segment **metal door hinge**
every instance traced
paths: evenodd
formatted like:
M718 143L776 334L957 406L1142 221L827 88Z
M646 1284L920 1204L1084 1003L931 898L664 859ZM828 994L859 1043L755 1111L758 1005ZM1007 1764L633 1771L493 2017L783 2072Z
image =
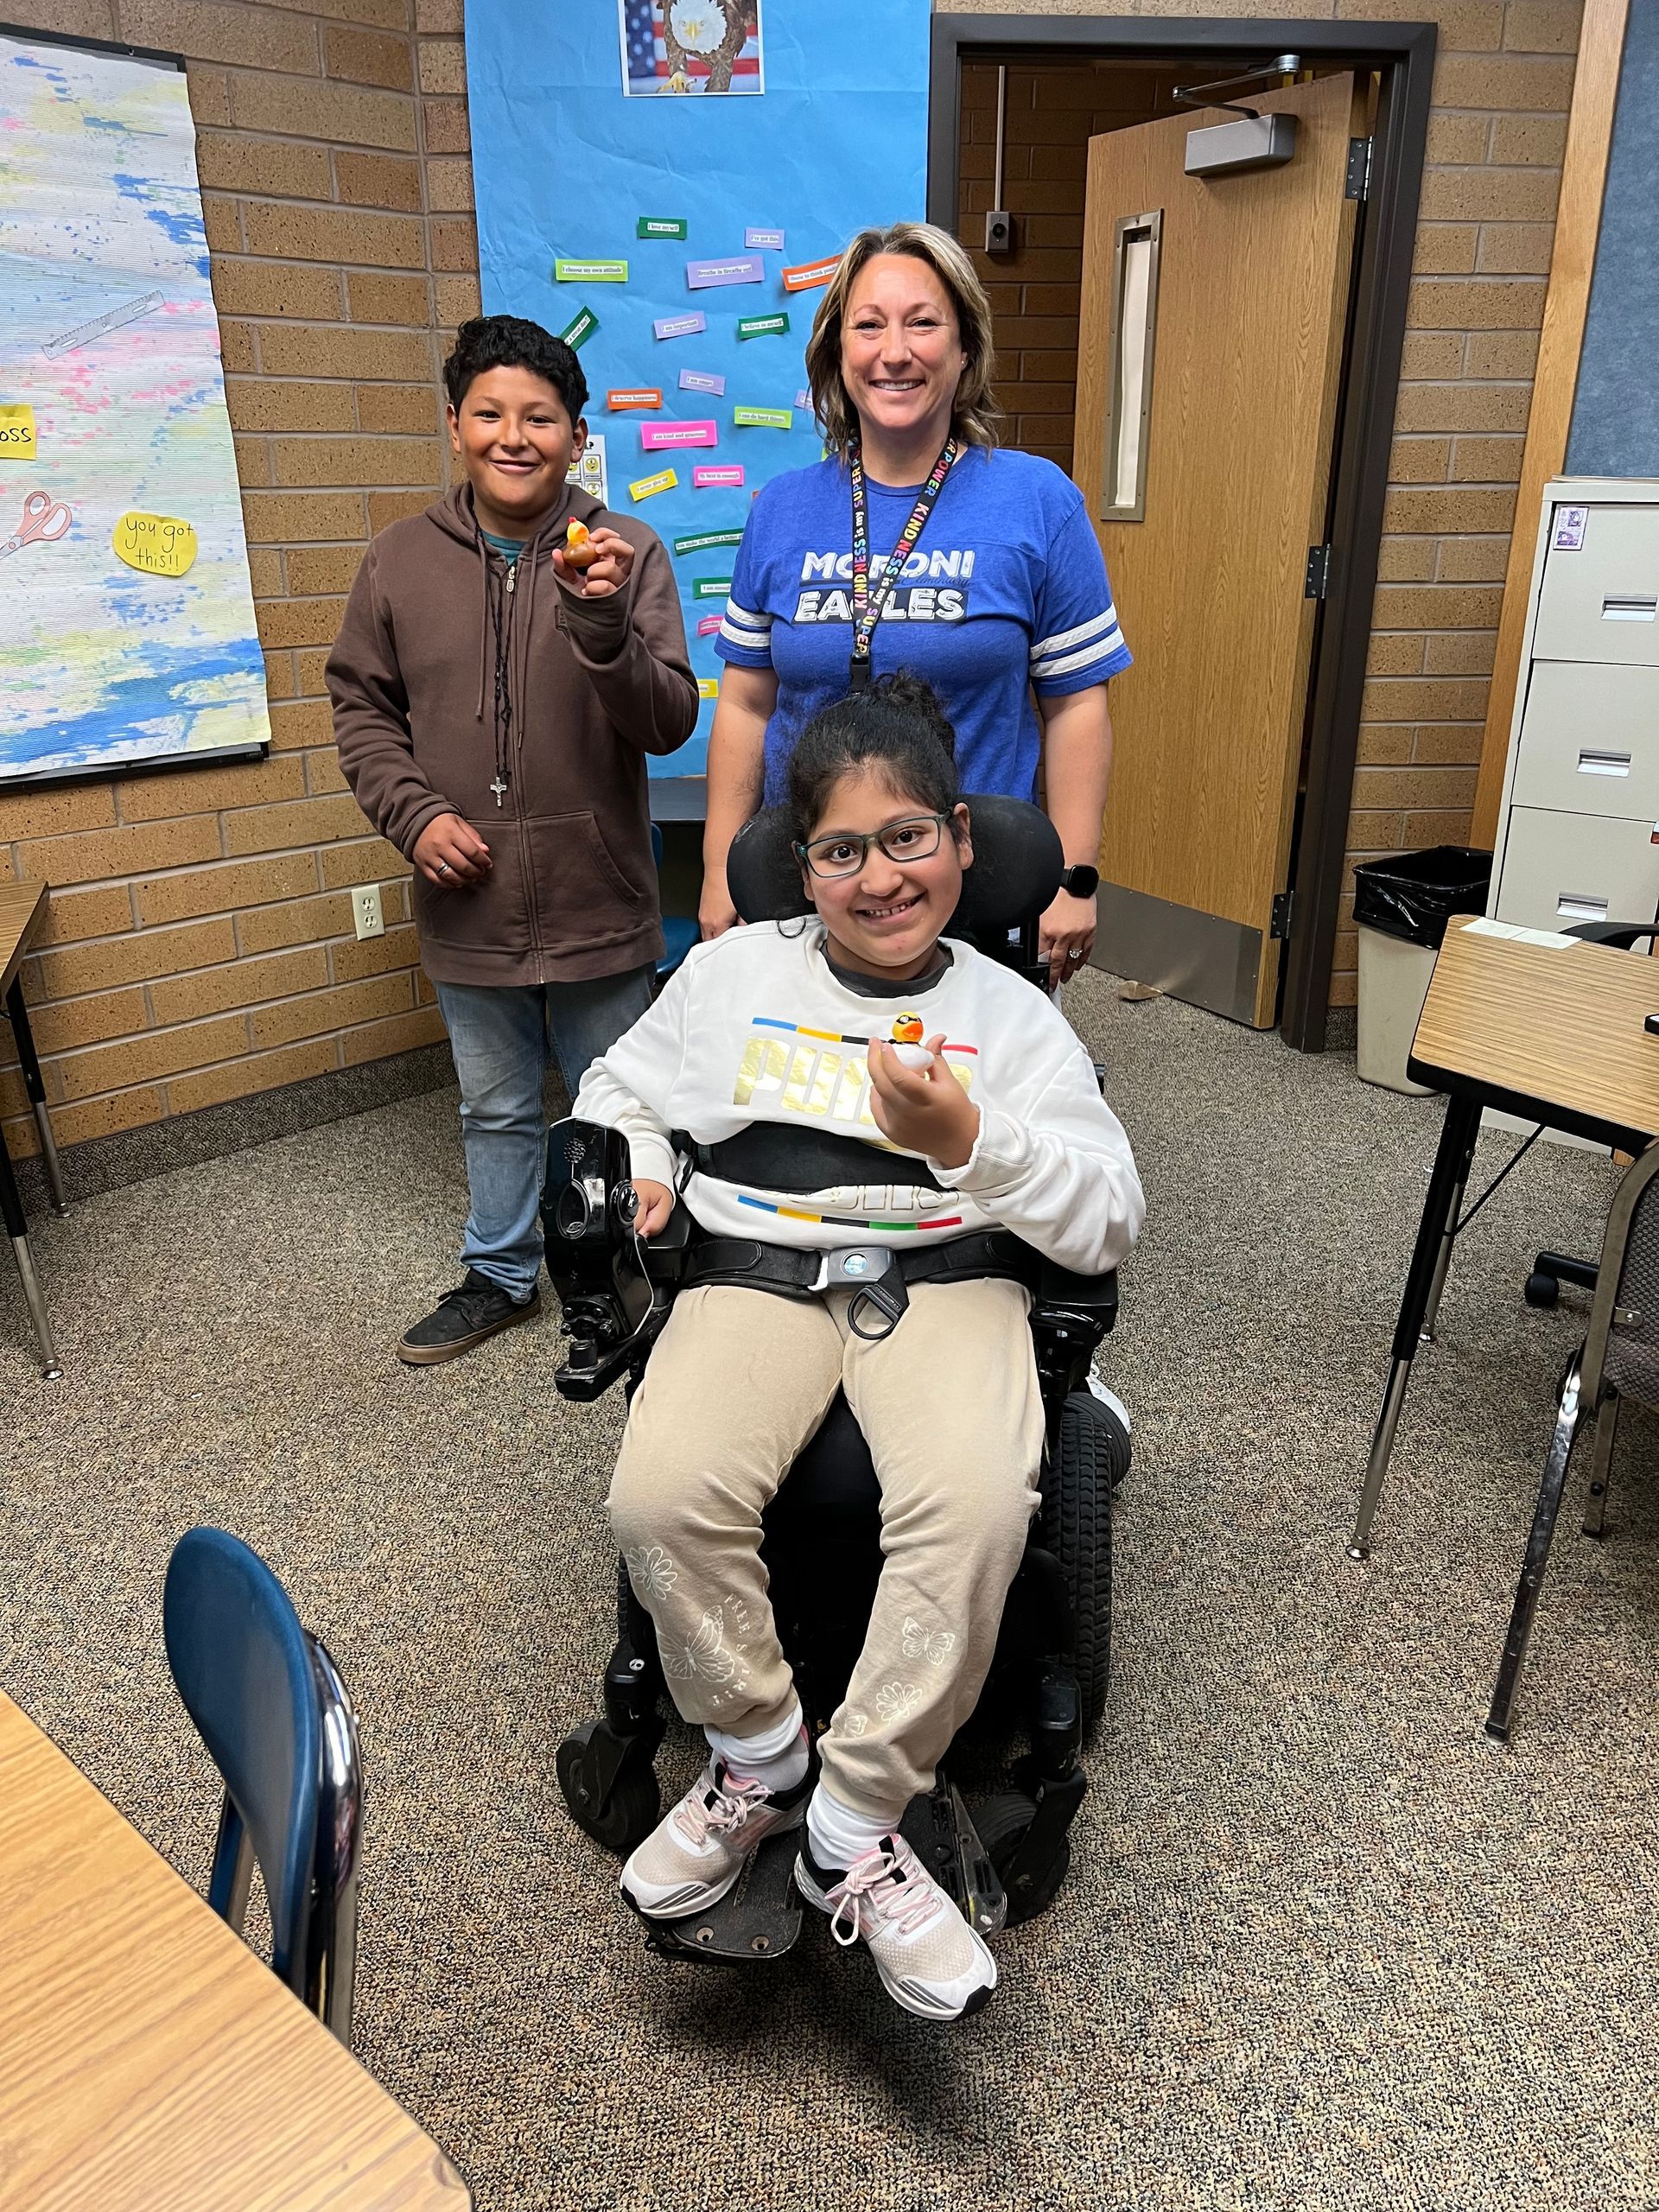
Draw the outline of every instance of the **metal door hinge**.
M1329 581L1332 549L1329 543L1309 547L1305 578L1305 598L1324 600L1326 596Z
M1294 918L1295 895L1294 890L1287 890L1275 895L1271 906L1269 940L1287 940L1291 934Z
M1349 200L1363 200L1368 198L1373 155L1373 139L1368 137L1350 140L1344 195Z

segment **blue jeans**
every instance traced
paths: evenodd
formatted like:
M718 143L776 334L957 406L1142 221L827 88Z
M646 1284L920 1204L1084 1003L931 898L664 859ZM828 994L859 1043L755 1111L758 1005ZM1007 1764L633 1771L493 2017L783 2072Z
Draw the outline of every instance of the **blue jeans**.
M552 1052L573 1099L584 1073L651 1005L653 969L646 966L593 981L537 986L481 987L439 982L435 988L447 1027L461 1092L461 1122L471 1205L461 1255L462 1262L521 1301L536 1287L544 1250L538 1210L544 1166L543 1079Z

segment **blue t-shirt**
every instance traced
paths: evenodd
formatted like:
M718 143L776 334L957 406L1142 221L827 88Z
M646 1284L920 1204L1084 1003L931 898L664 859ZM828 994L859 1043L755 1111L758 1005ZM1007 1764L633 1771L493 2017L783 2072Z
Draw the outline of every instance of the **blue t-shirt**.
M872 666L877 675L903 668L928 680L940 695L957 733L957 762L963 790L1030 798L1034 795L1042 734L1033 696L1055 697L1096 684L1130 665L1100 550L1080 492L1052 462L1015 451L971 447L954 465L873 636ZM802 728L825 702L846 692L852 640L850 484L844 463L836 458L772 479L754 500L734 564L731 593L715 650L728 664L777 671L779 696L766 733L766 804L783 798L785 766ZM879 580L920 490L868 484L871 582Z

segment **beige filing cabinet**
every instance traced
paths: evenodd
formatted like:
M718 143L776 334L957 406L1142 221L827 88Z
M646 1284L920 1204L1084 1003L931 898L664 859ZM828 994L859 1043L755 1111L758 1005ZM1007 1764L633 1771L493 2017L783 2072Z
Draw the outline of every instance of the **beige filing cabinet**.
M1659 480L1559 478L1546 486L1498 825L1489 914L1530 928L1560 931L1586 920L1651 922L1659 912Z

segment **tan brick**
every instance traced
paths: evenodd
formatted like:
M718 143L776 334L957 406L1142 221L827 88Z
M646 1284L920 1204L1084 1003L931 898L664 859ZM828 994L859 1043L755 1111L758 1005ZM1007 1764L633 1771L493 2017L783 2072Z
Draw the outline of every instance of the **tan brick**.
M212 264L212 289L219 315L293 317L321 321L340 317L342 308L340 274L335 270L284 266L276 264L215 257Z
M427 177L429 208L438 213L471 211L474 206L473 172L470 158L428 159Z
M140 822L249 805L298 796L302 783L297 763L284 757L198 771L177 771L124 780L120 790L122 820Z
M340 1041L342 1065L353 1065L446 1040L446 1031L435 1006L427 1006L408 1014L345 1032Z
M365 431L405 434L435 434L439 428L437 395L430 385L364 385L358 387L358 427Z
M318 855L325 886L332 890L377 880L382 880L410 874L410 864L388 841L378 837L324 848Z
M1498 223L1482 226L1476 266L1483 273L1547 273L1550 268L1554 235L1553 224Z
M43 991L52 998L64 998L85 992L111 989L235 958L234 931L227 918L165 930L143 930L45 953L41 963Z
M1530 166L1512 168L1471 168L1430 170L1425 174L1420 215L1424 221L1445 220L1459 222L1502 220L1553 222L1560 179L1552 171Z
M248 552L248 565L251 584L256 600L280 597L284 594L283 554L276 548L251 548Z
M1379 549L1378 579L1382 582L1427 582L1434 577L1437 540L1425 537L1393 537L1382 539Z
M1430 164L1478 163L1486 160L1488 145L1492 125L1491 118L1484 114L1455 114L1439 112L1430 116L1426 158Z
M264 601L256 607L256 620L262 644L270 648L321 644L331 645L338 635L345 605L343 599L291 599Z
M334 157L335 191L340 200L349 205L417 213L423 206L419 162L396 156L339 151Z
M1506 56L1468 57L1446 53L1439 59L1434 73L1433 102L1438 107L1491 110L1504 113L1528 111L1564 113L1569 108L1573 73L1573 60Z
M422 38L419 46L419 77L422 92L434 94L465 94L467 85L463 41L460 39Z
M1403 838L1406 849L1420 849L1442 843L1467 845L1471 830L1471 809L1465 807L1450 810L1413 811L1404 816Z
M315 888L319 880L315 855L294 854L275 859L231 864L139 881L133 887L139 921L147 926L204 914L237 914L264 902L289 899Z
M1501 536L1446 538L1440 542L1435 578L1441 582L1502 582L1506 574L1510 539Z
M53 836L73 831L114 826L116 819L113 787L109 783L75 787L43 789L0 797L0 842Z
M142 1032L148 1026L143 990L136 986L121 990L72 998L31 1008L31 1028L38 1052L43 1055L55 1055Z
M294 656L297 667L296 696L305 700L326 695L325 671L330 648L314 647L300 649Z
M422 267L426 258L423 224L418 219L404 215L299 207L288 203L245 202L242 215L249 253L310 262L339 262L383 268L408 269Z
M1355 857L1387 854L1402 849L1404 841L1404 816L1399 813L1356 812L1350 816L1346 838L1347 854Z
M1420 383L1401 390L1395 427L1402 431L1524 431L1530 399L1529 387L1517 384L1488 384L1465 381L1440 384Z
M1439 678L1433 679L1378 678L1366 683L1362 698L1361 720L1366 721L1405 721L1465 720L1484 715L1487 690L1484 681Z
M481 314L481 297L477 275L439 276L434 280L435 315L441 330L452 333L461 323Z
M1472 630L1465 632L1453 632L1427 637L1423 667L1427 675L1491 675L1495 658L1496 632Z
M333 734L331 709L326 699L283 705L271 711L272 747L283 751L302 749L331 742Z
M427 226L430 267L435 271L454 272L476 270L478 263L475 222L470 215L431 218Z
M1484 742L1484 721L1421 725L1413 730L1413 760L1429 765L1478 766Z
M1445 481L1450 456L1450 442L1443 438L1407 437L1395 439L1390 449L1389 479L1392 483L1402 484Z
M284 701L295 696L294 654L287 652L264 653L266 695L269 702Z
M255 327L252 323L226 320L219 323L220 352L222 366L227 372L252 372L257 367Z
M1362 728L1358 734L1357 760L1361 766L1403 764L1410 760L1411 732L1408 727L1395 725L1378 725Z
M429 301L427 277L378 274L353 270L347 272L346 280L350 321L358 324L385 324L402 326L406 329L424 328L429 321Z
M1418 232L1413 266L1418 275L1469 274L1475 270L1478 232L1476 225L1438 221L1425 224Z
M1432 17L1439 26L1440 49L1466 52L1494 50L1502 43L1504 0L1438 0L1426 9L1415 0L1338 0L1334 12L1338 20L1401 21Z
M353 928L349 894L335 893L279 905L261 907L239 914L237 922L238 942L243 957L276 950L288 946L316 944L341 935Z
M244 431L349 431L356 427L351 386L346 384L308 382L289 378L226 378L226 403L233 429Z
M28 29L58 32L72 37L111 40L116 35L111 0L30 0L30 3L15 12L19 19L26 16Z
M301 16L267 6L230 4L230 0L121 0L122 37L128 42L187 53L194 58L266 69L302 72L317 68L317 32Z
M264 852L360 836L365 825L354 800L348 796L332 796L228 813L224 817L226 849L231 855Z
M1376 626L1384 629L1441 630L1495 626L1502 595L1500 591L1473 586L1434 585L1421 587L1378 587L1372 617Z
M251 494L243 499L245 528L250 543L286 545L297 542L324 543L362 538L365 528L365 508L360 493L343 493Z
M1474 792L1474 771L1464 768L1380 766L1358 768L1354 779L1353 804L1356 810L1378 808L1408 810L1427 807L1448 808L1471 804Z
M338 754L334 747L331 745L303 755L307 795L316 796L334 794L347 791L349 786L340 768Z
M1424 641L1420 633L1374 632L1369 641L1366 665L1367 675L1393 676L1421 674L1423 666Z
M1465 373L1474 378L1512 378L1530 380L1535 370L1539 340L1535 331L1504 331L1490 333L1472 332L1468 340Z
M81 1103L54 1107L52 1113L53 1129L59 1146L67 1147L97 1137L158 1122L162 1116L161 1093L154 1087L127 1089Z
M1486 483L1519 482L1524 440L1519 435L1510 437L1459 437L1454 440L1450 478L1452 481Z
M1507 531L1512 524L1515 494L1508 490L1411 489L1391 489L1385 501L1383 528L1385 531L1400 533Z
M259 330L261 366L268 376L431 382L435 366L431 338L423 332L396 332L384 329L358 330L338 326L307 327L264 325Z
M71 1102L237 1057L247 1048L247 1016L234 1014L171 1030L151 1037L94 1048L58 1063L65 1099Z
M1570 54L1577 51L1584 0L1510 0L1506 18L1503 44L1507 50Z
M406 970L321 991L255 1011L249 1021L254 1049L262 1049L407 1010L413 1003L412 984Z
M295 549L287 555L289 585L296 598L343 594L349 589L365 549L358 543Z
M1414 280L1411 289L1408 318L1414 327L1438 329L1535 329L1541 319L1544 288L1541 282L1474 277L1467 279Z
M463 28L463 0L416 0L416 16L417 29L422 34L447 33L461 34Z
M1414 333L1407 334L1402 349L1402 380L1440 379L1456 377L1462 370L1465 340L1460 333Z
M233 444L239 486L245 488L254 488L267 486L270 480L269 458L262 435L248 435L234 436Z
M415 974L416 995L417 1006L436 1006L436 993L431 981L423 969L417 969Z
M411 27L410 0L307 0L311 12L320 16L387 29L405 29Z
M327 77L405 92L413 90L414 67L410 40L405 37L329 26L322 31L324 66Z
M231 79L231 111L237 128L407 153L416 150L414 103L394 92L363 90L346 85L264 73L235 74Z
M423 101L423 132L428 154L449 155L470 155L470 133L467 102L459 99L435 99Z
M383 937L359 941L350 938L335 942L330 948L333 978L337 984L357 981L372 975L412 969L418 963L419 952L416 930L409 926L388 929Z
M328 200L331 197L329 153L323 148L206 130L197 135L198 172L203 187L244 194Z
M198 1073L174 1078L165 1085L168 1114L181 1114L289 1084L330 1071L338 1065L336 1041L329 1038L312 1039L282 1050L237 1059Z
M242 1007L263 1004L325 987L328 980L327 953L321 945L260 959L238 958L223 966L151 984L150 997L157 1026L170 1026Z
M1510 165L1535 165L1559 169L1564 159L1567 121L1564 115L1501 115L1493 118L1491 158L1494 162Z
M375 535L392 523L423 512L437 495L437 486L407 493L378 492L370 493L368 502L372 532Z
M55 892L49 899L35 942L37 948L72 944L130 930L134 923L133 903L129 886L102 887L82 893Z
M270 456L277 484L295 486L356 486L378 487L435 486L441 481L442 464L437 439L365 435L358 437L273 438Z
M32 846L29 855L30 874L54 885L79 883L123 876L219 857L219 829L213 817L189 817L43 840Z

